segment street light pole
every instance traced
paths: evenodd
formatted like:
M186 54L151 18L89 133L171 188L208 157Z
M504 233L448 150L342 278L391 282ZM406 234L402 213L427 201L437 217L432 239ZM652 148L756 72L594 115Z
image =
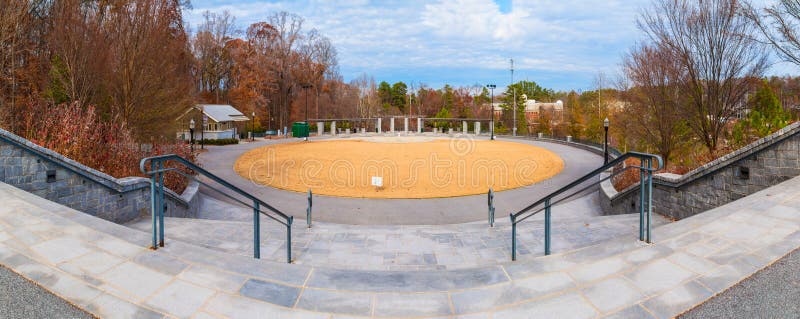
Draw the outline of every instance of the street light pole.
M194 133L195 123L194 119L190 119L189 125L190 137L190 148L191 152L194 152Z
M252 117L251 124L252 122L251 129L251 141L254 141L254 124L255 116L256 116L255 112L252 112Z
M490 115L491 113L490 130L490 139L493 140L495 139L494 132L494 119L495 115L493 101L493 91L496 87L496 85L494 84L489 84L488 83L487 88L489 88L491 92Z
M206 128L207 122L207 117L205 113L204 112L204 107L201 107L201 114L202 118L201 129L201 150L204 149L204 132Z
M607 117L606 117L603 122L604 128L604 165L608 164L609 160L608 155L608 137L609 121Z
M312 85L310 84L303 84L302 87L305 91L305 123L308 123L308 89L312 87Z

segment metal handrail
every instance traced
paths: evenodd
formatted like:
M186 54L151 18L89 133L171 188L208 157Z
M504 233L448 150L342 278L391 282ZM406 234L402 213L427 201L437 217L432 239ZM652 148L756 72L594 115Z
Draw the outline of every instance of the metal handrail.
M289 216L249 193L233 185L184 158L174 154L164 155L144 158L140 162L140 171L151 178L151 206L153 227L152 248L164 247L164 202L163 198L164 190L163 179L164 173L172 171L197 182L253 210L254 232L254 258L260 258L260 215L264 215L273 220L287 227L287 237L286 246L288 263L292 262L291 247L291 226L293 222L293 217ZM252 201L251 205L219 189L201 181L197 178L174 168L165 168L164 163L168 161L177 162L198 173ZM150 164L150 171L146 169L148 160Z
M517 224L543 211L545 212L545 255L550 255L550 217L552 205L557 204L626 171L637 167L640 171L640 240L650 242L650 217L652 213L652 173L663 168L663 161L660 156L652 154L635 152L627 152L565 186L540 199L515 213L510 214L512 225L512 260L516 260L516 230ZM570 194L553 202L554 198L582 184L588 180L624 162L629 158L637 158L641 160L639 166L629 166L621 170L613 172L597 181L593 182ZM646 224L647 231L645 233L645 205L647 209ZM657 166L653 167L653 160L657 161ZM535 209L541 205L545 206L536 210Z

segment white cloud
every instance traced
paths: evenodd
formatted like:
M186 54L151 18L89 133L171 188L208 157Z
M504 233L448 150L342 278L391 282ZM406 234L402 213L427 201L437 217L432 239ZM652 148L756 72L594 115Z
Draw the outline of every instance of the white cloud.
M189 21L199 21L203 10L221 11L226 9L236 16L243 29L251 23L263 20L271 13L282 10L299 14L305 18L307 28L316 28L331 39L338 51L341 69L346 79L352 78L363 72L374 74L377 78L391 81L413 79L435 85L458 74L467 79L455 85L475 83L474 75L496 74L496 83L508 77L508 59L514 57L520 78L535 80L541 75L560 72L566 75L551 78L568 79L546 85L562 89L578 86L590 87L593 74L600 70L610 73L616 68L621 54L640 36L634 25L635 15L646 0L543 0L513 1L510 12L502 13L496 2L485 0L403 0L380 1L354 0L329 1L319 0L297 1L253 1L193 0L194 10L186 15Z

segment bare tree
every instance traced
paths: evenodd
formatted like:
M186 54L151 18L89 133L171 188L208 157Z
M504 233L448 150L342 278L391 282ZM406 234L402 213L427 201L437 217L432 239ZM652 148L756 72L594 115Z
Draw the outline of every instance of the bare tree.
M200 92L214 96L217 102L221 99L221 95L225 84L225 80L229 77L232 65L230 54L226 49L226 43L232 39L238 32L235 26L235 19L227 10L220 13L212 13L206 10L203 14L204 20L199 26L192 42L192 49L198 64L197 69L197 77Z
M279 101L280 108L279 117L280 126L287 126L289 119L289 106L291 102L292 93L297 93L295 87L296 83L293 77L292 70L292 66L297 62L297 55L295 51L303 36L301 32L304 20L300 16L286 12L280 12L270 16L266 22L273 27L277 35L272 57L275 61L275 70L277 78Z
M350 86L357 88L359 92L359 98L356 107L358 116L364 118L368 118L376 115L376 110L378 106L377 87L374 77L369 76L366 74L362 74L350 82Z
M29 12L31 4L27 1L9 0L0 0L0 5L3 9L0 12L0 111L7 113L12 113L16 106L17 84L17 69L20 68L19 55L25 46L26 41L25 36L26 26L30 23L31 19Z
M665 49L644 45L633 49L624 59L623 68L627 81L625 98L631 104L626 113L631 115L625 119L634 124L636 135L648 145L653 146L664 160L666 166L675 148L685 138L680 132L683 125L683 121L679 107L680 95L680 83L683 76L678 60L671 56L670 51Z
M745 7L744 14L752 20L758 27L766 39L784 60L800 65L800 33L797 29L800 22L800 0L780 0L779 2L759 10L748 3L744 2Z
M755 24L741 13L742 6L738 0L714 0L702 1L680 0L656 0L654 6L642 14L637 20L638 25L648 36L654 45L668 50L670 55L678 61L684 73L680 85L685 100L681 103L688 118L688 124L697 137L703 142L712 156L714 156L728 120L736 114L737 109L745 103L746 95L750 87L748 81L761 77L767 66L767 58L762 45L752 38L756 29Z

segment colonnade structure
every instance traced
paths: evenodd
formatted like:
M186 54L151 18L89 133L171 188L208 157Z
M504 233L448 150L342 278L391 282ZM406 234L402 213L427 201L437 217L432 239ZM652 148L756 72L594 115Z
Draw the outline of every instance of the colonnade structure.
M454 134L489 135L491 132L490 128L493 123L492 119L478 118L437 118L406 116L391 116L389 117L351 118L309 119L309 125L315 125L316 129L312 128L311 133L316 132L317 135L367 134L369 133L395 135L409 135L426 133L445 134Z

